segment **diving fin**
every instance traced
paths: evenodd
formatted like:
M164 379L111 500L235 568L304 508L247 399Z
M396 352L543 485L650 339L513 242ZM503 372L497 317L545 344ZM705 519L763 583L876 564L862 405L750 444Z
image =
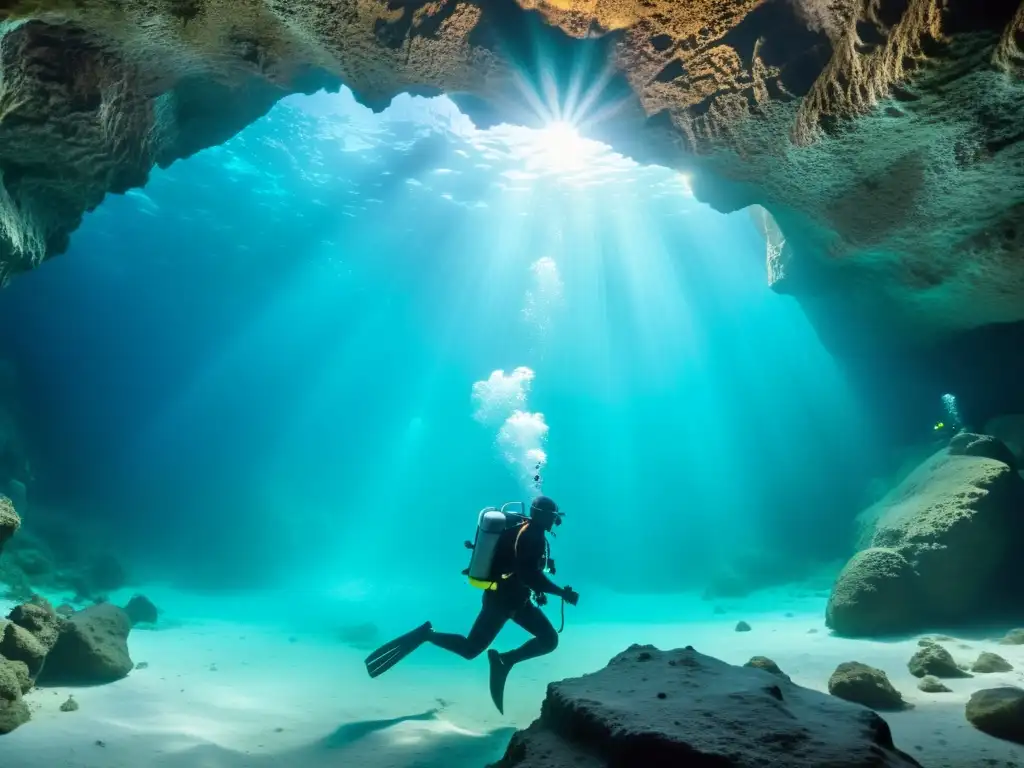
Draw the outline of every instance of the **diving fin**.
M386 644L369 655L364 661L370 678L374 678L384 673L422 645L427 639L432 631L432 626L430 622L426 623Z
M492 700L499 712L503 714L503 703L505 686L511 667L503 661L500 654L492 649L488 651L488 658L490 669L490 691Z

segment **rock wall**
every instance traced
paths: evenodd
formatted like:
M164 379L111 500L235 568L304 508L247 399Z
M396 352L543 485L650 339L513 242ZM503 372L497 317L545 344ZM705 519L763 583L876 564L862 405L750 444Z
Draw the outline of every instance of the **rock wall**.
M771 215L776 239L766 258L766 280L801 299L828 344L840 349L862 334L899 345L925 345L957 331L1024 318L1024 79L1024 5L1010 0L479 0L389 3L384 0L48 0L13 1L0 11L0 279L64 250L81 217L108 194L144 184L150 170L227 139L288 94L347 84L364 103L380 110L397 92L449 93L478 121L542 122L523 92L549 72L564 94L574 76L596 97L581 119L581 130L638 159L686 170L697 196L723 212L759 204Z

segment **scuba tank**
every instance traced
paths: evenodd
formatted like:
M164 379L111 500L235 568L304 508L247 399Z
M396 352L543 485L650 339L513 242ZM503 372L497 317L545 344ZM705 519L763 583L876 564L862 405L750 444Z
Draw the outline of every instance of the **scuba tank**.
M523 502L508 502L499 509L494 507L485 507L479 514L474 542L465 541L465 546L472 551L469 567L464 572L472 586L482 589L492 589L496 587L495 576L492 572L495 554L500 540L505 531L523 524L528 520ZM521 513L506 512L507 508L516 505L520 505Z

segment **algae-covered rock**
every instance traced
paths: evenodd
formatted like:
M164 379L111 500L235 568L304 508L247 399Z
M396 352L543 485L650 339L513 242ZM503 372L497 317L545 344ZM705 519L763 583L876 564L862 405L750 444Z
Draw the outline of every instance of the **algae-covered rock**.
M842 634L867 635L910 631L930 625L976 621L980 614L1004 610L1009 606L1024 607L1024 577L1014 565L1014 545L1024 537L1024 517L1018 511L1024 500L1024 480L1006 461L1010 453L995 439L963 432L948 447L931 456L882 499L860 515L863 550L855 555L837 579L826 613L827 624Z
M5 544L16 534L21 525L21 520L15 509L13 502L5 496L0 495L0 552L2 552Z
M828 682L828 689L831 694L839 698L866 706L876 710L901 710L908 706L899 692L893 686L884 671L859 662L852 661L840 664L833 673Z
M767 657L761 656L754 656L742 666L761 669L789 680L789 676L784 673L778 666L776 662Z
M944 684L941 680L934 676L930 675L926 675L920 679L917 686L921 691L929 693L938 693L951 692L951 689Z
M37 597L32 601L17 606L10 612L8 619L31 633L48 653L56 643L64 620L55 611L48 601Z
M13 622L7 622L0 632L0 654L12 661L18 661L24 663L29 671L30 676L34 678L42 668L48 651L36 637L28 630Z
M126 677L133 667L127 645L127 639L131 629L131 621L121 608L108 604L99 604L77 612L63 622L58 639L48 656L38 680L39 684L100 684L114 681Z
M1024 690L1013 687L1002 687L976 691L971 696L965 708L966 718L976 729L995 737L1024 744Z
M954 678L971 677L958 666L950 653L944 648L937 644L930 644L920 648L912 657L908 663L908 668L911 674L920 678L930 675L939 678Z
M27 706L22 699L23 686L16 668L12 663L0 656L0 735L7 734L26 722L30 719L30 714Z
M826 606L826 624L838 633L853 636L883 634L910 630L914 625L913 614L908 614L907 605L913 602L918 584L918 576L909 562L896 549L872 548L856 553L840 573Z
M971 666L971 671L977 673L996 673L1012 671L1014 667L1007 660L997 654L990 652L982 652Z

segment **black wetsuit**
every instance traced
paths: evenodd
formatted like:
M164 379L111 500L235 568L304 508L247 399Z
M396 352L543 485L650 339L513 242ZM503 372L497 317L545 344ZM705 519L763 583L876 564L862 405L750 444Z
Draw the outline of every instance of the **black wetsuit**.
M507 579L498 579L497 589L484 591L481 610L470 631L468 636L433 632L429 640L433 644L467 659L474 659L489 647L506 623L511 620L534 636L518 649L501 655L508 665L555 651L558 643L558 634L541 609L530 600L534 592L562 595L564 591L548 579L543 571L546 554L545 532L540 526L530 522L525 530L509 529L503 534L496 551L493 571L496 575L511 574Z

